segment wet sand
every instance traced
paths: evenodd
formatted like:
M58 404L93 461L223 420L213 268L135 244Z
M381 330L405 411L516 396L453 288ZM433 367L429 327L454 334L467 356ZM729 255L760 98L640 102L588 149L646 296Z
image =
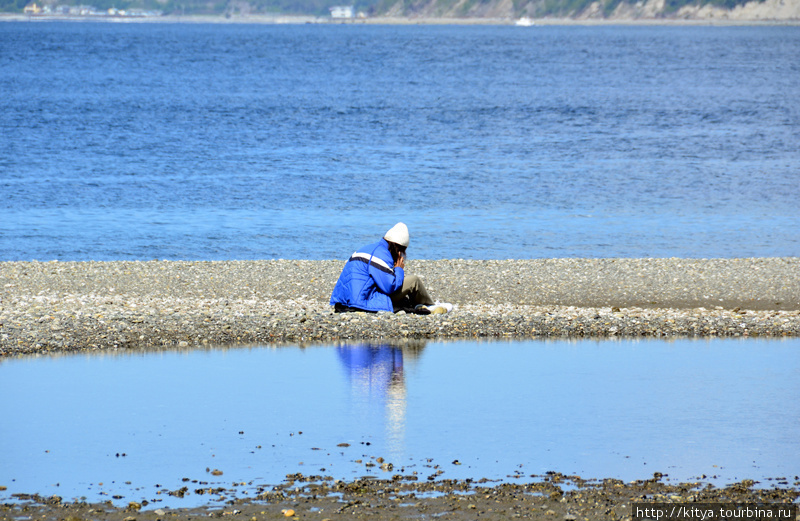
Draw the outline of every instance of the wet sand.
M30 496L15 504L0 504L0 516L4 519L37 519L75 521L92 520L187 520L202 518L226 518L252 521L286 519L334 520L338 519L411 520L427 519L480 520L534 519L560 521L633 520L635 504L659 502L694 505L699 503L750 504L790 504L800 496L798 477L779 478L769 483L756 483L746 480L724 487L705 486L701 483L667 483L657 471L651 479L626 483L616 480L585 481L577 476L566 476L556 473L536 477L526 484L495 484L490 482L445 480L418 482L415 477L396 475L388 479L359 479L349 482L319 481L319 476L290 475L284 484L263 491L252 499L211 502L206 506L194 508L166 508L152 504L132 502L125 506L64 502L56 496L50 497Z
M141 349L272 343L302 343L350 340L399 340L420 339L590 337L775 337L800 335L800 258L759 258L751 259L553 259L531 260L410 260L406 271L420 275L434 298L457 305L450 314L422 316L405 314L333 313L327 301L344 262L295 260L203 262L0 262L0 356L94 350Z

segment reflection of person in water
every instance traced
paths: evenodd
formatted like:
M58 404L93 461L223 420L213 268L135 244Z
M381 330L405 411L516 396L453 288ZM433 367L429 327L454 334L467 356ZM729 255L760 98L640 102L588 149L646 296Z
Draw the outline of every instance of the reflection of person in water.
M370 396L376 396L385 397L392 386L404 387L403 378L403 353L399 347L386 345L355 345L337 347L337 353L344 366L348 371L351 381L355 387L368 392Z
M405 426L406 390L403 369L404 354L414 359L425 345L418 345L401 347L388 345L349 345L337 347L337 354L348 374L354 392L359 402L364 405L377 405L386 411L388 423L388 433L390 444L397 448L403 443Z

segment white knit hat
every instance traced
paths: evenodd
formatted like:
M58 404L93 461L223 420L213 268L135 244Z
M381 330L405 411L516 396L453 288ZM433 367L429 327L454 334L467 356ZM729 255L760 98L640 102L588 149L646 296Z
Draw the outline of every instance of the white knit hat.
M408 247L409 243L409 235L407 226L403 222L399 222L387 231L384 237L387 241L392 242L405 247Z

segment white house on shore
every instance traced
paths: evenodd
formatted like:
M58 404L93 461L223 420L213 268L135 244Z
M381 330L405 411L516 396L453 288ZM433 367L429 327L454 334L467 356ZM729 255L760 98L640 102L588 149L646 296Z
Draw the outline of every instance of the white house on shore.
M336 19L349 19L354 17L354 6L335 6L330 8L331 18Z

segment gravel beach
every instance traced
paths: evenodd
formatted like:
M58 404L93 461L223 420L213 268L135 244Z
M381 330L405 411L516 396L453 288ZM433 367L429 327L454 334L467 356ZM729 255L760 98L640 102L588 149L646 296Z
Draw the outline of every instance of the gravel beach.
M350 340L390 340L464 338L617 337L692 337L797 336L800 332L800 258L706 259L670 259L425 260L409 260L407 272L420 275L434 298L457 305L450 314L421 316L404 314L333 313L327 302L344 261L285 260L202 262L166 261L132 262L0 262L0 356L110 349L144 349L288 342L297 343Z

